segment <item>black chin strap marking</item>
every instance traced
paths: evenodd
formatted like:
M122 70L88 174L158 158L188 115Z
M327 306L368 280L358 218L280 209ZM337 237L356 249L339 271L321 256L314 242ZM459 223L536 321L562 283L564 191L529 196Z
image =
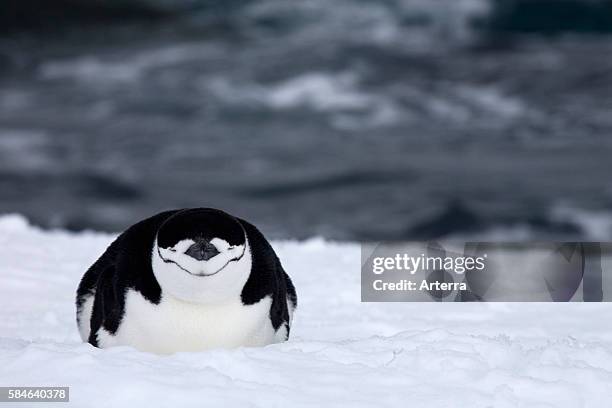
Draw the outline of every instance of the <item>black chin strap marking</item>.
M247 242L245 237L245 242L242 253L237 257L233 258L229 260L219 269L215 272L211 274L197 275L192 273L173 260L164 258L160 251L159 245L157 248L157 253L164 263L170 263L174 264L182 270L193 276L199 276L197 277L207 276L211 276L215 275L225 268L229 263L240 260L245 255Z

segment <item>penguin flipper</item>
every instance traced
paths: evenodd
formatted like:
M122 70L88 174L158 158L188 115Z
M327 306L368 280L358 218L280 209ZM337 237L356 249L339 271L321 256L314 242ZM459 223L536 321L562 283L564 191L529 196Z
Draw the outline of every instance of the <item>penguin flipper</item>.
M274 329L278 330L283 324L287 329L287 338L290 328L291 314L297 305L297 297L295 288L288 275L284 270L278 257L270 244L260 231L253 225L243 219L237 218L245 230L251 249L253 260L252 271L246 283L242 293L243 304L252 304L257 302L267 295L272 296L272 303L270 311L270 318ZM289 301L294 307L290 310Z
M116 239L103 254L86 272L83 276L77 289L76 296L76 319L83 341L88 341L91 334L91 325L96 296L100 283L101 277L106 274L109 269L113 271L115 266L117 241Z

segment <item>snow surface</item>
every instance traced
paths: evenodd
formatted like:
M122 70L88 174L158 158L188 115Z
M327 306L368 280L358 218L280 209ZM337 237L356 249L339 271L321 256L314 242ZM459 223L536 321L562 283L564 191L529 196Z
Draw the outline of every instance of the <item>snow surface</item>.
M76 234L59 231L43 231L30 226L21 216L0 216L0 386L70 386L71 403L44 404L48 406L97 407L299 407L304 406L409 407L591 407L608 405L612 392L612 342L611 305L574 303L562 304L540 303L456 304L446 303L380 304L360 302L359 245L314 239L304 242L273 242L278 254L298 289L299 304L290 342L263 347L158 356L123 347L101 350L80 342L74 315L74 291L82 274L113 239L111 235L89 232Z

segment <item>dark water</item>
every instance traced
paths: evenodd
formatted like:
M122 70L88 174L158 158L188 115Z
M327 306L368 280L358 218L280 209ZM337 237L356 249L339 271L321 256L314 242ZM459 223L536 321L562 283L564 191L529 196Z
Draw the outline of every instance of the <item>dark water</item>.
M20 212L44 227L117 230L166 207L215 206L252 220L272 236L301 238L318 235L336 239L395 239L466 235L499 239L609 239L612 235L612 138L612 37L605 33L607 7L600 2L561 1L566 10L576 6L586 17L574 21L555 9L553 22L538 9L543 3L467 1L305 1L263 0L225 7L206 7L174 16L136 18L138 11L87 24L72 20L57 28L45 24L12 28L0 39L0 212Z

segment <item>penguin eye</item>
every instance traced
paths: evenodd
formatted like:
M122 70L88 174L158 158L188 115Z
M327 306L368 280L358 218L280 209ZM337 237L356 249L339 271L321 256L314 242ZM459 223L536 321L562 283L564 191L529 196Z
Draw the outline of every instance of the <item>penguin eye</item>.
M168 249L172 252L176 252L176 250L177 249L173 248Z

